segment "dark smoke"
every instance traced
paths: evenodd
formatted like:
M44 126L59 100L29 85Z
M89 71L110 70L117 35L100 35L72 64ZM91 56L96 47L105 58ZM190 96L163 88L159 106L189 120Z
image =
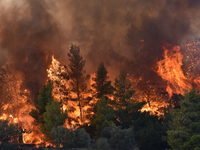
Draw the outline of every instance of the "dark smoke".
M0 42L2 54L5 51L10 61L15 65L15 69L23 74L25 78L24 82L26 89L27 87L34 96L42 84L44 84L47 79L46 70L51 61L51 57L54 51L61 50L60 44L60 39L61 33L56 22L55 22L53 17L48 13L45 2L41 1L30 0L28 1L20 1L23 2L21 5L10 5L6 10L2 10L0 18L1 19L0 28ZM3 64L4 62L0 62Z
M1 57L0 64L2 65L11 60L16 66L17 70L23 73L26 77L25 82L26 86L32 91L37 91L41 85L46 81L46 70L51 60L51 55L54 54L56 58L63 63L67 64L68 60L67 53L71 43L80 45L83 55L86 60L87 73L93 73L96 69L101 61L104 62L112 78L116 77L121 69L125 70L137 77L142 76L146 81L157 82L162 82L161 78L155 73L156 67L156 62L162 58L163 52L163 46L166 42L172 45L180 45L186 40L199 35L199 31L200 23L199 12L200 0L133 0L89 0L85 1L65 0L21 0L17 1L11 0L9 4L0 6L0 53ZM1 4L9 0L2 0Z

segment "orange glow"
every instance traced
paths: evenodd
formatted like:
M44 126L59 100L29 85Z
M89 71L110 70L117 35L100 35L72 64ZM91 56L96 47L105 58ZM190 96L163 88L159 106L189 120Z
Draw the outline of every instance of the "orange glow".
M60 90L61 90L60 86L66 86L66 89L68 85L67 80L62 77L61 74L66 72L66 68L60 64L60 62L54 58L54 54L52 57L52 63L49 68L50 69L47 69L48 76L51 81L53 81L53 87L54 87L52 92L54 96L54 98L58 100L59 101L64 98L64 96ZM56 82L59 81L60 85L56 85Z
M57 101L63 100L63 109L68 111L68 117L71 118L78 118L79 124L84 123L88 123L89 121L84 117L85 112L89 106L86 106L82 108L83 120L83 122L80 121L80 111L77 102L69 100L67 100L67 102L64 100L65 96L59 84L56 83L61 83L62 86L65 86L66 89L70 89L69 84L70 80L64 79L61 74L66 74L67 68L60 64L60 62L53 57L55 56L52 56L52 62L48 69L47 70L48 76L51 81L53 81L53 92L54 99L59 100ZM64 124L65 127L70 128L71 128L71 126L76 126L77 123L73 121L71 121L71 125L68 124L67 119L66 122ZM89 84L90 88L92 88L91 85L95 82L91 79L95 76L95 74L91 74L90 78L90 82ZM78 96L76 95L78 94L70 92L70 97L75 98ZM85 93L82 95L85 99L87 96L91 96L91 94ZM69 110L72 105L75 109L75 111L74 112L70 112Z
M182 63L183 56L181 52L180 53L180 48L179 46L175 46L170 50L165 47L164 48L164 59L159 61L157 64L158 65L158 69L157 72L162 78L164 80L167 82L167 86L166 90L171 98L172 93L182 94L183 95L187 89L188 90L192 88L192 87L189 81L185 75L184 74L182 68L181 68L183 64Z
M2 72L1 70L0 75L3 79L3 84L2 86L4 90L4 92L2 95L3 100L2 103L1 110L3 110L3 112L0 117L1 120L5 120L8 119L10 124L11 123L18 125L22 130L27 132L28 133L23 132L23 143L28 144L39 144L43 142L41 136L42 138L42 134L38 131L36 133L36 130L38 130L38 127L34 125L34 120L29 114L31 110L36 108L30 103L30 93L28 89L24 89L22 85L24 79L22 75L14 70L11 63L2 67Z
M52 144L45 142L43 134L39 130L38 125L35 124L33 119L29 114L32 109L35 109L34 105L31 103L30 92L29 90L24 88L23 85L24 78L23 75L14 70L11 63L2 67L2 71L0 73L0 77L3 81L4 84L2 86L3 89L2 98L0 119L3 120L9 119L10 123L17 124L21 127L23 131L29 131L23 134L23 143L30 144L35 144L38 146L42 144L47 146ZM164 50L163 59L157 62L157 69L155 72L165 81L166 89L168 93L169 99L173 93L181 94L184 95L185 91L191 89L194 84L196 88L200 88L200 77L198 73L190 74L194 69L195 65L200 63L200 57L195 57L198 51L197 46L199 43L198 41L196 44L190 43L186 45L188 51L187 55L188 55L187 59L192 64L188 67L188 71L184 73L182 69L183 63L183 55L179 46L171 46L167 45L163 47ZM69 87L69 80L61 75L66 73L67 69L65 66L61 65L61 63L52 56L52 62L48 70L47 68L48 77L53 83L53 91L52 91L54 98L59 101L63 99L63 111L68 110L68 117L74 118L78 118L80 114L79 108L77 103L69 100L67 102L64 100L66 95L63 94L63 85L67 90ZM136 91L131 99L132 102L143 101L147 102L151 99L151 102L143 107L141 111L150 111L151 113L160 115L162 114L158 109L163 107L167 107L168 103L164 101L162 96L159 97L155 90L158 87L149 86L150 94L144 91L137 89L137 84L139 84L139 81L143 80L142 77L136 79L129 75L128 77L132 84L132 85L136 87ZM91 85L95 82L91 79L95 77L95 73L90 75L90 79L88 82L88 86L95 92ZM74 127L78 123L73 120L70 125L67 121L64 124L65 127L70 128ZM83 113L83 124L90 121L84 118L84 114L86 110L90 106L87 106L82 109ZM69 112L69 107L74 106L76 110L73 112ZM69 96L76 98L77 96L74 92ZM94 98L91 102L95 104L98 100ZM82 96L92 96L93 95L88 93ZM145 40L141 40L142 44ZM79 118L79 123L81 123ZM192 49L192 45L194 48ZM192 53L190 56L190 52ZM110 97L112 99L114 98Z
M54 99L58 100L59 101L64 99L65 97L61 88L61 86L65 86L67 90L69 87L69 82L68 80L63 78L62 73L66 73L66 67L60 64L60 62L54 58L54 54L52 57L52 62L48 69L47 70L48 76L51 81L53 81L53 88L52 92ZM72 106L76 108L77 109L73 112L70 112L68 111L68 117L75 118L78 116L80 116L80 114L77 103L72 101L70 101L68 100L67 104L63 103L63 110L69 110L70 107ZM66 122L64 124L65 127L69 128L72 126L67 123L67 119ZM74 92L73 94L72 92L71 97L76 98L77 96ZM73 120L71 123L75 125L76 124ZM62 85L60 85L56 84L58 83Z

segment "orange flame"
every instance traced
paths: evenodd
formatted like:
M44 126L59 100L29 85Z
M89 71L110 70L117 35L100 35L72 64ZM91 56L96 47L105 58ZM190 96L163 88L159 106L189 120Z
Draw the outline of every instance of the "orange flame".
M182 63L183 56L181 52L180 53L180 48L179 46L175 46L170 50L165 47L164 48L165 52L164 53L164 59L159 61L157 64L158 65L158 69L157 72L162 78L164 80L167 82L167 86L166 90L169 94L171 98L172 93L183 94L186 92L184 91L191 89L192 87L189 81L185 75L184 74L182 68L181 68L183 64Z

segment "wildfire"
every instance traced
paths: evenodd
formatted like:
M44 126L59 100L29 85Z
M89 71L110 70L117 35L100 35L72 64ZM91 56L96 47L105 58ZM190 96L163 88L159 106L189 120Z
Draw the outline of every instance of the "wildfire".
M64 87L68 88L67 79L62 76L62 74L66 73L66 67L61 65L59 61L54 58L54 55L52 55L52 63L49 68L50 69L47 69L48 76L51 81L53 81L54 86L52 87L54 87L52 92L54 96L55 99L60 100L65 98L66 97L62 94L63 92L63 91L61 87L66 86Z
M170 96L171 98L172 94L173 93L181 94L183 95L187 89L188 90L192 88L192 87L189 80L184 74L182 68L181 68L183 64L182 62L183 56L181 52L180 53L180 48L179 46L175 46L170 50L165 47L164 48L164 59L159 61L157 64L158 65L158 69L157 72L162 78L164 80L167 82L167 86L166 90Z
M3 120L9 119L10 123L18 124L22 128L23 132L23 143L30 144L34 144L38 145L42 144L50 145L50 143L45 143L44 139L44 135L40 132L38 126L34 124L34 120L29 114L31 110L36 108L30 103L30 91L23 87L23 75L15 70L12 63L9 63L2 67L0 74L0 79L2 83L0 87L2 91L1 100L2 98L1 104L0 119ZM199 42L198 42L194 44L192 49L192 43L186 44L187 52L186 51L187 57L186 61L190 64L187 72L183 70L183 61L184 57L181 51L179 46L175 46L167 45L163 47L164 50L163 59L157 62L157 68L156 72L163 80L166 84L166 90L168 93L168 100L172 95L173 93L180 94L184 94L186 90L192 89L194 83L197 88L200 84L200 77L198 73L193 73L196 64L200 63L200 58L198 54L198 46ZM68 110L68 116L72 118L77 118L80 114L77 103L69 100L65 103L66 97L65 90L69 89L69 80L67 74L67 67L63 65L57 60L52 55L52 62L47 71L49 79L53 82L53 92L54 99L63 101L63 110ZM136 85L136 91L134 95L131 99L134 103L135 100L144 101L148 103L141 111L149 111L160 115L161 113L157 110L161 107L165 107L168 105L163 99L167 97L158 96L160 93L156 91L157 86L150 83L146 83L149 85L146 91L137 90L137 86L143 78L136 79L130 75L129 75L132 85ZM71 124L74 125L77 123L75 121L71 121L71 123L65 122L64 126L71 129ZM95 82L91 79L94 78L95 74L90 74L90 80L88 84L92 90L91 85ZM72 105L76 109L72 114L69 110ZM83 108L83 113L89 107L87 106ZM70 96L75 97L77 96L75 93ZM84 123L89 121L84 118ZM95 98L93 102L94 103L96 102Z
M9 123L12 123L18 126L19 130L22 130L23 138L23 143L28 144L40 144L45 142L42 138L43 136L39 131L38 127L34 125L34 120L29 114L32 109L34 109L34 107L30 102L30 93L28 89L24 89L23 86L23 79L24 81L22 74L21 74L14 70L13 64L9 63L2 67L2 71L0 72L1 86L2 93L1 112L2 112L0 118L2 120L9 120Z
M51 81L53 81L53 89L52 91L54 99L59 101L62 100L63 102L63 110L68 110L68 116L72 118L74 118L80 115L80 112L78 111L78 107L76 103L76 102L71 101L67 101L67 103L66 104L66 99L67 99L65 94L62 93L65 93L69 88L69 83L67 75L67 70L66 66L62 65L61 64L58 60L54 58L54 54L52 57L52 62L51 64L47 70L48 76ZM69 111L70 107L74 106L73 107L77 108L76 109L73 113ZM70 128L71 128L71 125L69 125L67 121L66 121L64 125L65 127ZM73 121L70 123L74 125L77 124ZM73 94L72 97L76 97L76 94Z

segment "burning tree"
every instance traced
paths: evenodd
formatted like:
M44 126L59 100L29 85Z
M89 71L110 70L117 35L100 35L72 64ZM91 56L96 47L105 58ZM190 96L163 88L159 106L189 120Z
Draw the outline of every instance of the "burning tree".
M72 44L70 50L70 51L68 54L70 62L68 72L70 79L70 95L71 93L70 99L78 103L78 105L80 116L80 120L82 124L83 120L83 107L89 104L90 100L91 100L87 95L88 91L87 89L87 85L86 81L90 78L89 77L84 75L85 71L84 69L85 65L85 60L83 60L83 58L80 54L80 48L77 46ZM75 95L75 96L73 95L74 93Z
M54 98L56 98L58 100L63 100L67 105L68 99L68 97L69 89L67 85L69 80L69 76L67 72L67 67L66 65L62 65L59 61L54 58L54 56L52 56L52 63L47 71L49 79L53 82L53 87L52 91Z

